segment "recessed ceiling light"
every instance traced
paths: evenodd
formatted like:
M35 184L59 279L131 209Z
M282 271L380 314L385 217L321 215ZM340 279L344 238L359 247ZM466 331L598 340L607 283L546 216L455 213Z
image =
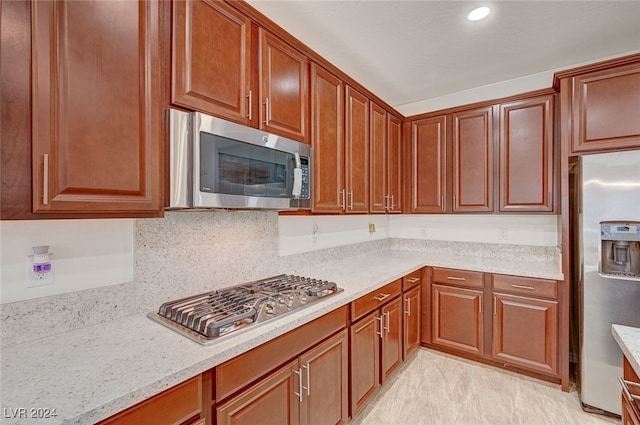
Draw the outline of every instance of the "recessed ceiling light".
M487 7L479 7L474 9L470 12L469 13L467 17L470 21L477 21L483 19L489 15L490 11L491 10Z

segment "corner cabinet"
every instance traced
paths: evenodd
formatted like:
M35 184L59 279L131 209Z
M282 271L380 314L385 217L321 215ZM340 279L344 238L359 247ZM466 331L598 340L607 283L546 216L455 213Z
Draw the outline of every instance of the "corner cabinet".
M554 130L554 95L549 95L501 104L499 108L499 211L551 212L554 208L554 146L553 142Z
M32 204L34 213L64 213L80 215L84 213L112 213L116 216L161 216L163 209L163 131L160 33L163 11L158 1L135 2L121 1L97 2L79 2L75 1L45 2L32 2Z

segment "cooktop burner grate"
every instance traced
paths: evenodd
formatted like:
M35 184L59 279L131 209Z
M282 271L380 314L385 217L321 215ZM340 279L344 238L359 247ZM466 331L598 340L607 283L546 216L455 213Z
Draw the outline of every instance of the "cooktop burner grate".
M327 281L292 275L283 274L264 279L167 302L161 305L157 313L149 313L149 317L182 333L201 343L205 343L253 324L266 321L285 314L317 301L322 298L342 291L335 283Z

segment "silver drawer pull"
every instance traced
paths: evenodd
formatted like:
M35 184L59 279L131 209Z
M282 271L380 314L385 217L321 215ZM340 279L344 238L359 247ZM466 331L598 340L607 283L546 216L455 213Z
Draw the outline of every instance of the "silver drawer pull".
M302 402L303 392L302 393L303 388L302 377L302 373L301 369L297 369L299 370L293 370L294 373L298 375L298 384L299 392L294 391L294 395L298 396L300 404Z
M414 283L418 282L422 279L418 278L411 278L407 279L409 281L407 282Z
M374 318L379 321L379 327L380 331L378 332L376 332L380 337L381 340L383 337L383 320L382 316L378 316L378 317Z
M384 331L385 329L387 334L388 334L390 330L390 312L384 312L383 315L385 316L386 322L386 326L384 327Z
M390 296L390 294L385 294L383 293L378 296L374 296L373 298L378 301L382 301Z
M535 287L527 285L512 284L511 286L514 288L530 290L535 290Z
M447 276L448 281L449 280L462 281L466 281L466 278L460 277L451 276Z

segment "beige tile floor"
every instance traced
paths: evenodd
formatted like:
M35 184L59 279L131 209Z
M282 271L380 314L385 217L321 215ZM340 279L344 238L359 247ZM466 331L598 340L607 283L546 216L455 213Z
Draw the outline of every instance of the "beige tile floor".
M609 425L622 423L619 419L582 412L577 392L573 390L568 393L562 392L559 386L504 370L488 366L434 351L420 348L367 404L352 421L351 425L574 425Z

